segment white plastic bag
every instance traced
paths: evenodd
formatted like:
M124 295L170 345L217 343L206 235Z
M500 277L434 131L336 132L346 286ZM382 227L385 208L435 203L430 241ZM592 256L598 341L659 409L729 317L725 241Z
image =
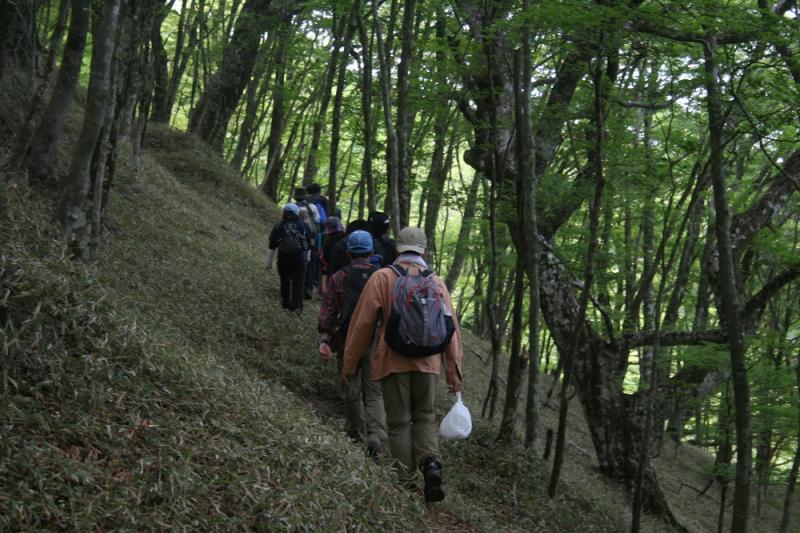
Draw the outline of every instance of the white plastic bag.
M462 401L461 392L456 393L456 402L440 424L439 433L440 437L445 439L460 440L466 439L471 432L472 428L471 416L469 411Z

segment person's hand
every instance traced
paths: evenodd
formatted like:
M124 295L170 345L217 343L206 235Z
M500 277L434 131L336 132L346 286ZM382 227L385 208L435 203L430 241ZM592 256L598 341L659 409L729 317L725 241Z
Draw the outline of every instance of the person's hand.
M340 383L343 385L348 385L351 378L343 373L342 373L340 377Z
M319 347L319 352L323 360L327 362L332 358L332 351L329 344L327 339L321 339Z
M455 394L461 391L461 385L462 385L460 381L457 381L452 383L448 383L448 390L450 394Z

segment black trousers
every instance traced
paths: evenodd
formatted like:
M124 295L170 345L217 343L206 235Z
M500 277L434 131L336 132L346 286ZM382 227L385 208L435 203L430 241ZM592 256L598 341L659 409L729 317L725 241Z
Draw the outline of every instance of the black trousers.
M280 281L280 288L283 308L291 310L302 310L303 305L305 269L305 264L302 254L297 254L297 257L291 256L279 256L277 264Z

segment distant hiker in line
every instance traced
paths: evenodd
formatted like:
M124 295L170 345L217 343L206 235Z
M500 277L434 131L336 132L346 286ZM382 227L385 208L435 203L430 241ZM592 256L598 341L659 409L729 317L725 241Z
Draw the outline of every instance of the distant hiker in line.
M311 239L308 229L299 217L299 207L293 203L289 203L284 206L282 220L275 225L270 234L269 241L269 247L266 259L267 269L271 270L276 249L278 257L277 262L278 273L280 277L280 288L283 308L301 314L303 306L303 294L306 265L309 260L311 245Z
M390 226L390 217L384 213L379 211L371 212L368 219L370 225L370 231L376 244L375 245L376 253L381 254L383 265L386 266L392 264L396 258L396 245L394 241L386 235Z
M320 352L325 360L330 359L332 352L336 352L339 370L342 368L342 351L352 315L363 289L371 275L377 270L369 259L373 252L373 240L367 231L356 231L347 236L347 251L352 260L351 264L340 270L329 280L318 318L318 329L321 334L320 343ZM386 418L381 388L380 384L372 380L370 344L367 344L365 352L355 368L352 379L346 384L342 386L344 395L347 433L354 440L363 442L365 432L368 453L374 457L378 455L381 445L386 439Z
M372 379L381 382L388 426L388 435L392 454L401 470L401 477L408 482L418 467L424 475L426 502L435 502L443 499L441 457L439 453L438 426L434 412L435 391L442 353L446 364L446 380L451 394L461 390L463 350L459 326L453 312L451 297L443 281L429 272L423 256L428 245L422 229L410 227L403 229L397 237L398 259L388 268L380 269L371 276L362 292L350 322L344 353L341 381L348 384L354 377L360 361L369 348L377 321L382 320L377 348L372 360Z
M332 248L328 272L329 278L341 269L347 266L350 262L346 249L346 239L342 239ZM368 221L361 219L357 219L348 223L344 234L348 236L355 231L360 230L369 232L370 227Z
M307 189L303 187L299 187L294 190L293 198L300 209L305 208L308 212L310 221L309 226L314 228L312 230L311 259L307 265L305 279L304 298L308 300L312 298L313 292L317 284L318 268L318 257L319 243L317 237L321 227L320 223L327 220L326 216L324 217L317 205L312 201L308 195Z
M324 296L328 279L332 276L330 269L333 251L334 246L340 241L345 238L345 229L338 217L330 216L324 227L324 235L321 249L319 254L321 275L321 292Z
M308 195L307 199L309 203L313 203L316 207L318 211L320 219L320 224L324 225L328 218L335 215L330 209L330 203L329 199L321 194L321 186L316 183L311 183L306 188Z

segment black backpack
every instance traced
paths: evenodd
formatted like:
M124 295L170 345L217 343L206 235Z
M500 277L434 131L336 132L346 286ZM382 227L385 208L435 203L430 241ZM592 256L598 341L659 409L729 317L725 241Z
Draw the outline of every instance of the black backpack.
M288 254L292 254L305 251L307 243L305 232L294 222L287 222L284 226L284 233L278 244L278 249L279 253L284 255Z
M360 296L368 280L376 270L375 268L355 268L351 265L342 269L345 273L344 281L343 302L342 311L340 317L338 330L342 337L346 337L347 332L351 318L356 307Z

